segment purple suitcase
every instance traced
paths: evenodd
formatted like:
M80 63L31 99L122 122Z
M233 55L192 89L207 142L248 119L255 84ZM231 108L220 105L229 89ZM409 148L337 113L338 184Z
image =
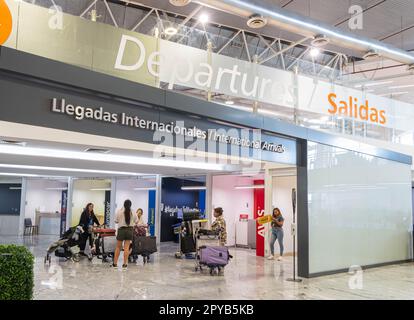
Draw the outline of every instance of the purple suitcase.
M223 267L227 265L229 260L229 252L227 247L221 246L211 246L207 247L201 247L200 250L200 263L209 266L218 266Z

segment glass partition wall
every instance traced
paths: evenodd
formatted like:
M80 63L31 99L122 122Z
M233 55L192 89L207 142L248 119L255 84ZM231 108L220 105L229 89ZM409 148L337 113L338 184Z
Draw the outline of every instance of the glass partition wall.
M317 274L339 270L345 270L355 265L360 266L375 265L392 262L409 260L412 256L412 214L411 169L409 165L317 143L308 142L308 206L309 258L309 274Z

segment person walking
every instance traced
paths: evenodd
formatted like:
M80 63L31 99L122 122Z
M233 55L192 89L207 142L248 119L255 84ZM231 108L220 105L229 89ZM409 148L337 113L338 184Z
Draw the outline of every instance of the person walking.
M94 204L92 203L88 203L84 209L81 215L79 223L79 226L81 226L83 230L83 233L81 234L80 245L79 244L80 250L80 255L85 255L84 251L86 246L86 244L89 239L89 246L93 248L92 230L91 230L94 225L95 225L99 226L100 224L94 212Z
M284 233L283 229L284 219L279 208L274 208L272 216L271 228L271 232L270 245L271 254L268 258L269 260L273 260L274 258L274 245L276 240L278 240L280 251L280 255L277 259L278 261L282 261L283 257L284 249L283 241Z

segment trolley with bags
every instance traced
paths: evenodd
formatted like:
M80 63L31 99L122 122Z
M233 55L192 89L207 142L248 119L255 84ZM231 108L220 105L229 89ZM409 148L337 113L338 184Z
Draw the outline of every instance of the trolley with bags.
M134 263L137 261L139 254L143 257L144 264L150 261L150 254L157 252L156 237L151 236L147 235L147 228L144 226L135 226L134 229L133 240L131 246L131 253L130 255Z
M97 257L98 259L102 259L102 262L108 262L110 258L113 260L117 242L116 239L116 229L106 228L104 225L99 227L95 227L91 230L93 238L93 247L91 251L93 255Z
M197 248L195 271L199 271L202 272L204 267L207 267L210 271L210 275L221 274L225 267L228 263L231 257L229 253L228 248L220 244L221 235L221 231L217 231L202 229L196 230L196 250Z
M197 253L196 236L197 230L201 229L207 225L208 221L207 219L199 219L197 220L188 220L174 226L174 233L178 234L179 238L179 251L175 255L176 258L182 258L183 255L187 256L190 255L192 256Z

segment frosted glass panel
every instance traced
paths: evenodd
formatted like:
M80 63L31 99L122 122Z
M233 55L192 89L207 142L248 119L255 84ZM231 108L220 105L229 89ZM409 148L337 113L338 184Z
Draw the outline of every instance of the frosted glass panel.
M412 254L411 243L412 219L411 169L408 165L355 152L316 143L308 142L308 191L309 213L309 270L310 274L349 268L353 265L363 266L409 259Z

